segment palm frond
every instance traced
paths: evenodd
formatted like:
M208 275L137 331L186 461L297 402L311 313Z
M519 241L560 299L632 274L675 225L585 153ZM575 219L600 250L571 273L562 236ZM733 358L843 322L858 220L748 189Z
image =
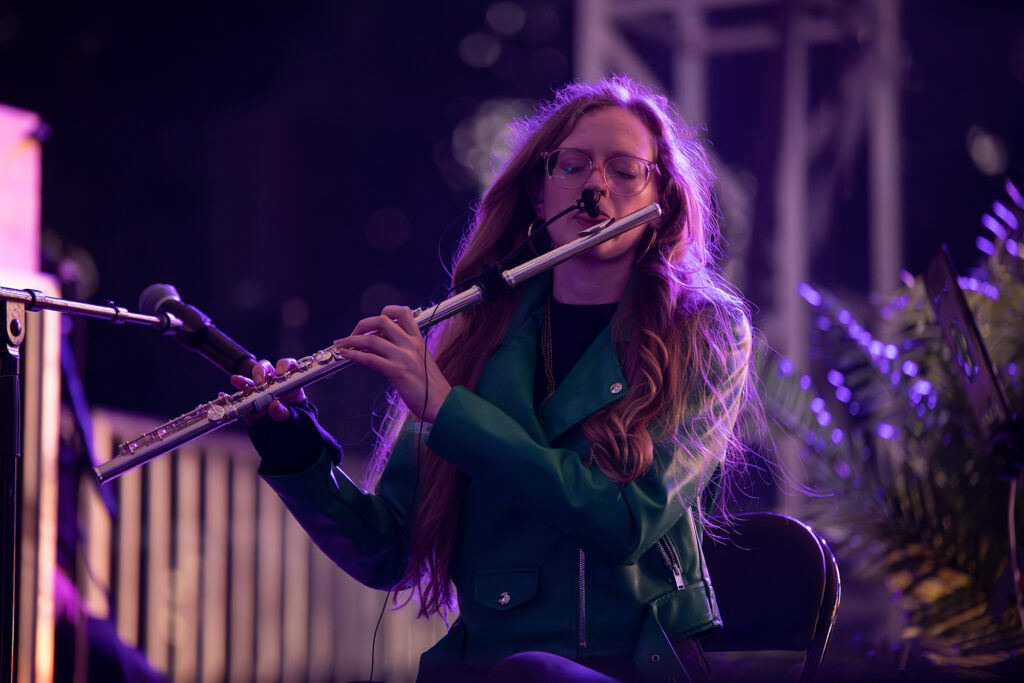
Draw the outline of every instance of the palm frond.
M809 520L828 535L839 553L861 577L883 580L907 615L904 637L915 642L935 664L966 670L1004 661L1024 648L1024 635L1013 600L1006 599L1005 574L1009 560L1005 493L1000 499L997 466L975 424L949 352L929 306L922 280L908 276L892 301L880 309L869 330L839 298L819 288L800 286L817 322L810 349L819 366L815 377L794 375L789 360L767 352L759 359L766 409L778 425L803 447L809 485L835 491L833 498L808 500ZM1011 405L1022 406L1024 359L1024 200L1014 185L1007 183L1008 200L995 202L982 221L991 234L978 239L986 258L960 282Z

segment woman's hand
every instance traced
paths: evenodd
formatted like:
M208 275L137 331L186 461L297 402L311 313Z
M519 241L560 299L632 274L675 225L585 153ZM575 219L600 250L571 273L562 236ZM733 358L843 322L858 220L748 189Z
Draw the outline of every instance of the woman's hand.
M350 336L335 341L334 346L342 356L380 373L390 381L412 413L421 420L432 423L452 387L426 349L425 342L409 308L402 306L386 306L379 316L363 319L356 325Z
M251 380L241 375L232 375L230 380L235 389L245 390L264 385L271 379L279 374L283 374L297 367L297 361L292 358L284 358L277 361L276 368L267 360L261 360L253 367ZM246 424L250 424L267 415L274 421L281 422L290 419L292 414L287 404L304 402L306 398L302 388L298 388L281 397L274 400L266 411L249 415L242 417Z

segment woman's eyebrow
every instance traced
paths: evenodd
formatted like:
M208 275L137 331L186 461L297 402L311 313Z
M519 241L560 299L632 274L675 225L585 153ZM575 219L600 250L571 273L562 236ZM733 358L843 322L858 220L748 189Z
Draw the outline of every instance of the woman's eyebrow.
M645 157L641 154L639 150L630 151L620 148L614 148L602 157L604 158L611 158L619 156L626 156L644 159ZM586 154L596 161L596 154L593 148L566 145L562 145L557 149L571 149L582 152Z

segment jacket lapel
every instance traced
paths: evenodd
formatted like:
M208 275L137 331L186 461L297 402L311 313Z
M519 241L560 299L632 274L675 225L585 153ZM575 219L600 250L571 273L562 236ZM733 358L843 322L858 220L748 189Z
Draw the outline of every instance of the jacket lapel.
M522 311L521 305L515 317L519 317L519 326L510 329L502 343L485 366L477 386L476 393L494 404L514 419L538 442L550 446L533 409L534 373L537 356L537 338L543 309L536 310L532 316L519 316Z
M542 277L524 287L520 302L512 316L506 337L485 367L477 387L477 393L493 403L512 417L538 442L547 445L593 413L626 395L628 388L614 348L610 326L605 328L590 345L538 414L534 410L534 381L537 358L538 337L543 317L543 305L550 288L550 276Z
M541 427L551 442L590 415L625 396L628 388L614 348L610 326L605 328L591 344L542 408L539 415Z

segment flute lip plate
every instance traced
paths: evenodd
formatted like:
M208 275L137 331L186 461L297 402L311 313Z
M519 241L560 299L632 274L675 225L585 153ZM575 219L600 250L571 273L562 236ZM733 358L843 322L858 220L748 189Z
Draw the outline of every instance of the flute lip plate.
M577 233L577 238L587 237L592 235L607 227L610 224L609 219L599 223L598 223Z

